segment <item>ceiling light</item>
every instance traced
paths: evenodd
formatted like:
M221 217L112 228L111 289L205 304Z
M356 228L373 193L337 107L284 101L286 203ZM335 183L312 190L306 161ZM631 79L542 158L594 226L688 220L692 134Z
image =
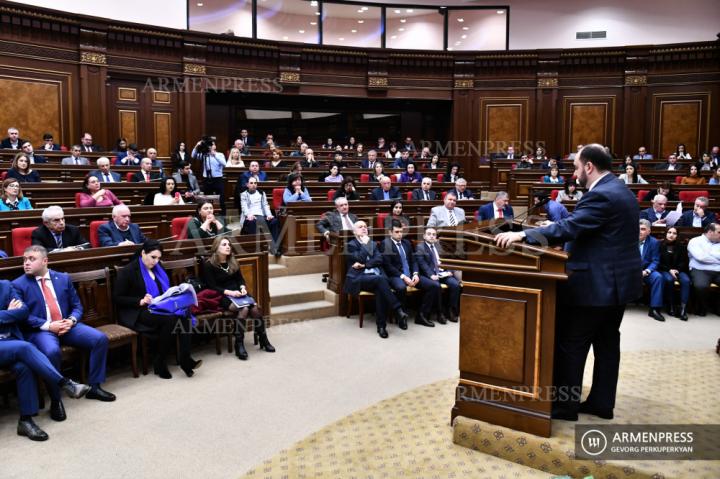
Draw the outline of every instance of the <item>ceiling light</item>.
M363 24L364 22L364 20L358 20L359 25L360 24Z
M413 13L413 9L406 9L406 12L409 13Z
M316 15L318 16L322 14L319 12L315 12L315 16Z
M203 7L204 5L204 3L200 2L198 2L197 5L199 7Z
M400 28L397 30L401 32L405 31L405 28Z
M351 32L352 33L357 33L357 30L356 29L352 29Z
M458 18L457 21L461 23L464 22L464 18Z
M455 41L455 45L461 45L462 42L461 41L457 41L456 43Z
M447 49L448 51L452 51L454 49L452 47L448 47Z
M402 19L401 18L400 23L406 23L406 19Z
M288 40L288 36L283 36L283 40Z
M469 29L469 27L465 26L461 28L463 29L461 30L468 31Z
M462 39L466 39L467 37L466 33L465 35L464 33L461 37Z
M361 9L364 11L366 11L370 8L368 7L363 7Z
M344 37L339 37L338 40L340 41L344 41Z
M401 10L397 9L395 10L394 11L395 14L400 14L401 12Z
M318 5L318 4L317 0L313 0L310 2L310 6L315 7L319 6Z
M497 10L496 13L499 14L503 14L506 12L503 10Z
M398 37L396 35L392 35L391 38L391 39L395 39Z
M358 13L362 13L365 12L361 9L358 9L357 11Z
M313 22L315 21L311 22L310 21L310 25L317 25L317 22Z
M297 31L301 34L304 34L305 32L305 30L301 30L303 29Z

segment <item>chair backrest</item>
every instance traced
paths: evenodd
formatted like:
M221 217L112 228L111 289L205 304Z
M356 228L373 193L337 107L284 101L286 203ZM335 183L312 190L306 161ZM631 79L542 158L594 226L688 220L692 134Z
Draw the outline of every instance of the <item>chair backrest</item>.
M329 201L333 201L334 195L336 191L337 190L330 189L328 192L327 196L327 200Z
M13 256L22 256L24 251L27 247L31 245L31 236L36 227L21 227L12 229L12 234Z
M0 174L0 181L4 181L7 177L7 171L2 171Z
M282 206L283 200L283 196L285 188L274 188L272 191L272 195L273 207L276 211L278 209Z
M686 203L694 204L694 202L697 198L702 196L709 197L709 192L705 190L700 190L696 191L679 191L679 198L683 203L688 202Z
M410 191L407 191L406 193L406 197L407 201L411 201L412 199L412 193L414 192Z
M437 181L439 182L443 182L443 180L444 174L442 173L438 173L437 176Z
M360 175L360 182L363 183L369 183L370 181L370 175L365 173L361 174Z
M376 218L376 227L380 229L384 229L384 224L385 220L389 213L385 212L383 213L378 213L377 217Z
M638 202L643 201L643 198L651 191L649 190L639 190L637 193L637 198Z
M553 201L555 201L556 200L560 190L554 189L553 189L550 196Z
M677 184L681 184L682 182L683 176L676 176L674 182Z
M114 309L112 306L112 295L110 277L110 269L106 267L103 269L69 273L70 279L74 284L79 297L83 306L83 323L93 326L116 322L113 317Z
M103 220L97 220L91 222L89 226L89 236L90 236L89 240L91 247L96 248L100 246L98 231L98 229L101 225L107 222Z
M443 191L441 194L442 201L443 200L444 200L448 192L447 191Z
M126 175L126 181L128 182L132 182L132 178L134 174L134 172L127 172Z
M189 222L192 218L192 216L188 216L186 217L176 217L171 220L171 232L176 240L182 240L187 239L187 226Z
M197 259L194 257L176 260L164 261L162 264L163 269L168 273L171 285L176 286L186 281L191 275L189 270L191 267L193 275L197 275L198 268L197 267Z
M68 147L65 145L61 145L60 147L60 151L66 152L68 151Z
M81 192L76 192L75 195L75 207L79 209L80 205Z

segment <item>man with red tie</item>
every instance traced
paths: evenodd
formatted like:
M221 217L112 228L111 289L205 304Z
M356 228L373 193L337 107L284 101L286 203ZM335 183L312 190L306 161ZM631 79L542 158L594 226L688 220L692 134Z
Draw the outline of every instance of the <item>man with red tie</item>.
M28 308L29 312L27 323L29 330L27 335L28 341L35 345L50 361L60 371L61 363L61 345L68 345L89 351L89 382L91 389L85 397L107 402L115 400L115 396L99 387L105 380L108 339L105 334L81 322L83 313L82 305L69 275L48 269L47 249L38 245L32 245L25 249L23 256L24 274L13 281L13 285ZM57 385L50 386L51 405L51 417L57 421L65 420L66 416Z
M476 213L476 218L480 221L503 219L511 221L514 216L514 212L512 206L509 205L509 196L507 192L501 191L497 193L497 194L493 202L480 207Z
M149 158L143 158L140 164L141 170L133 175L130 179L134 182L148 182L160 180L161 178L160 174L152 172L152 160Z

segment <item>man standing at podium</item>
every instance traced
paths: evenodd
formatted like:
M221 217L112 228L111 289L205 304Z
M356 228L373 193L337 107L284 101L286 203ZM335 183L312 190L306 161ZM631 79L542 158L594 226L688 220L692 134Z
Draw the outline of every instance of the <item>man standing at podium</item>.
M641 261L638 247L639 227L639 214L636 199L630 190L611 173L611 158L598 143L585 146L574 159L575 175L581 185L588 188L569 217L541 228L498 234L495 239L496 244L502 247L524 240L531 245L567 242L566 249L569 253L566 269L569 279L564 283L559 283L557 305L556 342L554 365L554 383L557 389L551 417L573 421L578 419L578 412L591 414L606 419L612 419L616 393L620 358L620 327L626 304L640 297L642 292ZM592 388L585 402L580 403L584 366L591 344L595 357Z

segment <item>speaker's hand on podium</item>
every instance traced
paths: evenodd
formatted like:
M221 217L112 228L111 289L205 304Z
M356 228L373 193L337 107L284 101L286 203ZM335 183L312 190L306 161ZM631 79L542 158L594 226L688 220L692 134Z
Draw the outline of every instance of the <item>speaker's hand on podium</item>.
M521 242L525 237L525 232L505 232L495 235L495 244L502 248L506 248L512 244L517 242Z

